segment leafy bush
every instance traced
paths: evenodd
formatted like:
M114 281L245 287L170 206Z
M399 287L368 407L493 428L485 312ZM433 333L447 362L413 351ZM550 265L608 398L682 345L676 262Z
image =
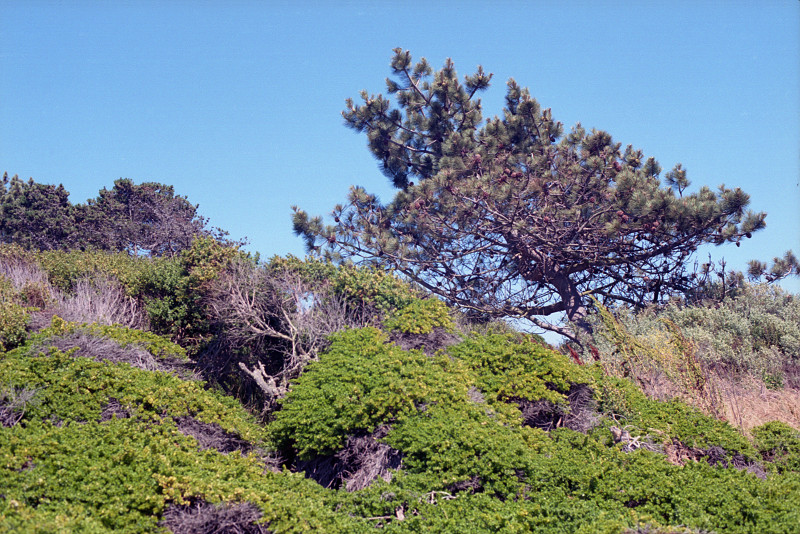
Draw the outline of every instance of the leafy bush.
M158 260L151 260L147 258L131 256L124 252L112 252L92 250L82 251L78 250L66 251L53 251L34 252L32 255L48 277L49 282L58 289L68 294L72 292L77 282L89 278L93 278L98 275L119 280L128 291L131 296L135 294L133 290L136 285L137 279L148 264Z
M335 265L327 261L309 258L303 261L291 255L285 258L274 256L266 265L268 269L276 271L289 271L296 272L308 283L322 282L329 283L334 294L344 297L352 306L373 308L380 314L387 314L405 307L421 296L412 286L388 272L373 267L357 266L349 264Z
M465 403L468 398L464 367L444 356L431 358L417 351L406 352L394 345L388 344L386 335L373 328L345 331L333 336L330 348L315 362L310 363L284 399L280 410L270 428L276 442L283 450L293 446L299 456L305 458L338 450L343 446L347 435L359 432L373 433L378 425L400 422L435 404Z
M384 323L384 328L390 331L395 330L405 333L414 334L429 334L436 328L442 328L451 332L454 328L454 324L449 316L446 304L435 298L416 299L394 312Z
M24 343L27 336L27 326L29 319L28 311L22 306L15 301L16 293L10 281L0 274L0 351L4 351L9 350Z
M676 352L670 348L669 324L674 324L691 344L700 365L741 374L750 374L772 385L779 386L786 383L785 374L800 363L800 300L778 287L765 284L744 284L739 292L717 304L683 305L675 301L662 309L650 308L636 315L621 309L617 317L625 329L633 336L649 342L663 356L680 356L682 347ZM613 346L603 336L608 326L599 328L592 342L606 355L613 353ZM788 377L793 379L800 385L800 377Z
M528 400L547 400L555 403L564 402L572 384L592 384L594 378L579 367L568 361L566 357L532 341L520 340L517 336L506 334L489 334L487 335L472 335L461 343L448 348L448 354L464 363L477 374L476 385L481 392L488 395L487 400L523 399Z
M755 442L755 447L764 459L776 467L780 472L789 471L800 472L800 431L784 423L773 421L755 428L751 432Z

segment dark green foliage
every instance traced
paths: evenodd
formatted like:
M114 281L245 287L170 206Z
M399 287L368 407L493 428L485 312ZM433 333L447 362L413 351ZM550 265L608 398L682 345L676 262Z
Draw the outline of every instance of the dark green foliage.
M9 179L6 172L0 185L0 242L17 244L28 250L93 249L123 252L133 255L172 256L190 247L196 237L210 237L224 242L226 233L218 229L208 229L204 218L198 215L196 205L190 204L186 198L175 194L172 186L152 182L137 184L128 179L117 180L111 190L103 189L96 199L91 199L85 204L71 204L68 199L69 194L62 185L57 186L37 183L30 179L27 183L15 176Z
M662 301L693 286L687 268L694 252L704 244L738 243L764 227L765 214L748 212L749 196L739 189L703 187L689 194L686 172L680 165L665 175L666 185L661 185L659 163L630 146L623 150L606 131L587 131L578 124L565 136L563 126L514 80L509 80L502 115L484 120L478 93L489 87L491 76L479 68L475 74L460 80L450 59L436 73L424 59L414 65L410 53L397 48L391 63L393 78L386 81L391 99L362 91L360 105L348 99L343 115L347 125L367 137L370 151L380 163L381 169L398 191L393 200L385 204L359 187L353 187L345 204L334 207L331 226L295 207L294 227L311 251L387 266L455 306L485 318L516 317L569 336L575 333L544 320L563 311L570 321L584 327L586 295L637 305Z
M332 452L342 447L347 435L359 432L373 432L380 424L393 424L414 416L428 405L466 403L467 393L463 367L443 356L431 358L417 351L407 352L387 343L387 337L375 328L345 331L334 336L329 350L320 356L320 361L309 364L304 373L290 391L270 428L277 444L284 449L293 447L299 456L304 457Z
M49 250L67 248L74 242L74 214L68 198L69 194L62 185L57 186L35 183L32 178L27 183L16 176L9 178L5 172L0 189L0 243L16 243L26 249Z
M766 263L758 260L749 261L748 276L751 280L759 280L763 277L768 282L773 282L791 275L800 276L800 263L797 258L791 250L785 253L783 257L774 257L772 267L768 267Z
M800 431L784 423L773 421L752 429L751 433L755 441L755 447L764 459L776 467L780 472L791 471L800 473Z
M569 362L567 358L534 342L517 340L514 335L491 334L487 335L473 335L459 344L449 348L447 353L463 362L477 374L476 387L487 396L488 400L524 399L529 400L547 400L555 403L564 402L572 384L592 384L593 380L591 376L575 365Z
M206 221L197 214L197 206L189 203L186 197L176 195L172 186L151 182L136 185L131 179L120 179L115 181L112 190L102 189L97 198L91 199L84 205L76 206L76 218L83 245L105 250L124 251L132 255L172 256L190 247L194 238L211 236L213 232L206 229Z
M10 350L22 344L25 340L27 336L26 328L29 318L26 308L18 303L19 297L11 284L7 279L0 275L0 351Z

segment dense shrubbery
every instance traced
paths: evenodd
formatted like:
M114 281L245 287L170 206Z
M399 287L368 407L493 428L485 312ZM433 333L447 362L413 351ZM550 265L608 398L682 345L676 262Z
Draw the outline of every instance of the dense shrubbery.
M703 365L740 374L752 374L762 377L772 384L781 385L785 379L792 381L800 379L793 375L800 364L800 300L776 286L745 284L738 294L714 305L683 305L674 302L661 309L649 309L635 315L621 308L617 317L631 334L650 341L652 345L661 348L668 345L671 337L670 322L677 326L682 334L693 344L695 353ZM593 341L608 355L615 351L605 338L609 329L607 323Z
M596 329L597 362L582 366L531 337L500 323L472 324L432 298L384 271L279 257L263 263L215 240L201 239L173 258L148 258L102 252L26 252L14 246L0 247L0 531L152 532L161 527L178 532L240 519L240 528L276 532L503 532L795 532L800 516L800 433L789 425L773 421L753 428L751 437L679 400L686 399L708 412L715 395L711 372L718 369L772 379L772 387L792 387L799 315L793 296L756 286L714 308L670 306L658 313L599 315Z

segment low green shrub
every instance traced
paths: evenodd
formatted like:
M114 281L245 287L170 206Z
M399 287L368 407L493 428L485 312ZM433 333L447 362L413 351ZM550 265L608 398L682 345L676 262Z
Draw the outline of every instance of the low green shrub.
M306 457L333 452L341 448L347 436L359 432L371 433L380 425L400 422L435 404L465 403L467 398L467 381L464 367L445 356L429 357L418 351L405 351L389 343L386 335L373 327L346 331L333 335L331 347L319 357L319 361L311 362L293 385L270 427L271 432L277 444L284 449L294 447L299 456Z
M673 440L677 440L687 446L705 449L712 447L722 447L731 455L737 452L751 458L757 458L755 450L745 437L735 428L728 423L706 415L699 410L678 400L664 402L648 398L631 380L605 375L599 367L592 367L595 377L597 405L597 410L619 425L629 425L642 436L647 435L656 442L669 443Z
M448 313L448 309L444 303L434 297L426 299L416 299L391 314L384 322L383 327L389 331L398 331L409 334L429 334L436 328L442 328L451 333L454 329L454 324Z
M447 349L449 355L464 363L476 373L477 379L475 385L490 400L524 399L533 401L546 400L556 403L564 402L572 384L586 384L593 388L593 377L564 356L533 341L525 340L510 334L474 335Z
M496 418L491 417L477 406L435 406L400 423L390 431L384 441L404 454L403 468L411 473L423 474L434 477L438 484L430 489L466 490L473 492L484 492L504 498L510 498L522 492L534 465L534 455L548 449L549 441L542 430L504 424Z
M800 473L800 431L782 422L774 421L756 427L751 431L756 448L764 460L768 462L780 472L792 471Z
M168 504L190 504L194 502L251 502L263 510L263 518L274 532L353 532L351 519L344 515L336 514L328 504L324 489L298 475L267 473L257 455L223 454L212 450L198 451L195 440L182 434L170 417L147 420L134 418L64 423L58 426L46 421L34 421L0 432L0 475L3 481L3 497L0 501L0 530L26 532L62 532L66 531L132 533L154 532Z

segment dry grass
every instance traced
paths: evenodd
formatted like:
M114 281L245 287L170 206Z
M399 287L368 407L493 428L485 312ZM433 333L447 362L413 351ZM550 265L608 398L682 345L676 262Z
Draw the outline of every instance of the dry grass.
M18 388L13 387L0 390L0 427L11 427L17 424L23 417L25 412L26 406L35 400L34 398L36 393L36 389Z
M96 323L106 325L118 324L130 328L147 329L147 314L133 298L128 296L120 283L113 279L105 277L80 279L75 285L72 295L66 295L59 292L54 295L54 303L45 310L45 314L50 316L57 315L68 322L89 323Z
M23 305L39 309L32 316L30 327L35 330L48 326L54 314L70 322L107 324L117 324L131 328L147 329L148 321L146 312L135 299L127 295L121 284L115 279L102 275L82 279L76 282L72 294L66 294L50 284L46 273L37 265L22 258L12 256L0 258L0 275L10 281Z
M124 363L143 370L170 372L190 381L198 378L186 368L185 362L164 358L157 358L138 344L129 344L124 346L112 339L100 336L80 328L72 332L39 340L32 348L33 351L46 352L51 346L64 352L74 349L77 349L73 355L77 357L85 357L100 361L106 361L112 363Z
M735 380L728 377L715 376L716 389L720 392L722 418L741 429L744 433L749 433L753 428L771 421L780 421L800 430L800 390L788 388L776 390L768 389L763 382L754 378Z

